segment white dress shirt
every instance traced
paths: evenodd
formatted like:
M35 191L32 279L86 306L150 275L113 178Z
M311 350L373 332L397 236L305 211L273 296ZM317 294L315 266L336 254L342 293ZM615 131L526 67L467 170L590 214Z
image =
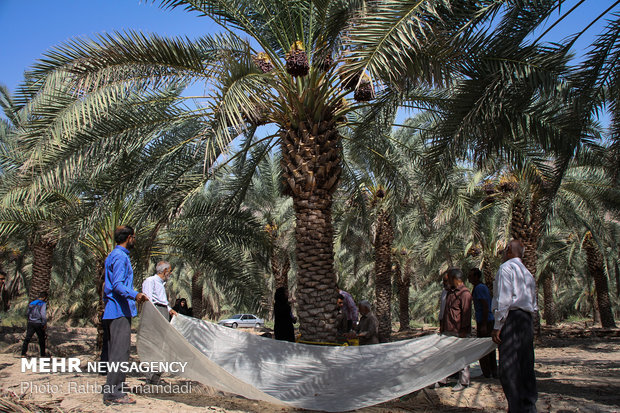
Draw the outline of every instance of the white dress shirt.
M142 286L142 291L149 299L153 304L158 304L165 305L168 309L169 312L171 309L168 302L167 295L165 289L165 282L157 274L152 276L145 279Z
M503 326L510 310L516 309L520 309L534 314L538 309L536 295L536 281L532 275L523 264L520 258L512 258L501 265L497 273L494 284L494 294L492 306L492 310L495 318L494 328L500 330Z

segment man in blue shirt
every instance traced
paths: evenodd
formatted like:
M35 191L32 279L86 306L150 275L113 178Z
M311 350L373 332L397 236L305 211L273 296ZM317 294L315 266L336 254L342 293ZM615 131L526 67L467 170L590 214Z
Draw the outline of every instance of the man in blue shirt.
M474 303L476 324L477 324L477 337L491 337L491 333L494 325L494 317L491 311L491 296L488 288L485 284L481 282L482 274L478 268L472 268L468 274L468 280L473 286L472 294ZM497 367L495 349L492 352L480 359L480 364L484 377L488 378L491 377L497 378Z
M133 228L126 226L120 226L115 229L114 237L117 247L107 256L105 263L105 274L104 297L105 308L103 317L104 327L107 331L106 336L109 362L128 362L129 358L131 334L131 318L137 316L136 302L149 300L145 295L134 290L133 285L133 271L128 251L135 245L135 237ZM135 400L123 392L123 384L127 375L119 370L115 371L108 370L106 383L103 389L103 404L134 404Z

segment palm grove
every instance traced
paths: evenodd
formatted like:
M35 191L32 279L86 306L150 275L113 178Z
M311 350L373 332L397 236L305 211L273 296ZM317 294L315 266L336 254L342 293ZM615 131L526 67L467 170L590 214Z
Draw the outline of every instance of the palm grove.
M196 315L214 319L228 311L254 311L268 316L275 287L288 285L295 297L302 338L313 341L331 340L334 334L336 285L375 303L382 338L388 341L394 319L406 330L412 320L433 322L440 272L451 266L479 267L491 284L505 243L515 237L526 244L525 264L537 278L545 323L552 324L569 317L599 317L604 327L613 327L619 303L619 94L620 23L615 2L597 18L606 22L580 62L572 58L580 31L558 43L546 43L542 27L560 25L565 14L577 13L583 2L568 11L560 1L478 1L246 0L206 1L161 0L162 8L180 7L219 24L222 32L191 40L130 31L73 40L52 49L29 69L22 84L13 94L2 88L0 219L2 266L10 275L2 297L4 309L24 307L22 297L49 291L58 318L100 325L103 261L113 246L110 234L121 222L135 225L139 241L132 257L138 281L149 275L155 261L166 256L178 270L171 288L174 295L189 297ZM185 87L198 82L206 92L201 96L186 96ZM609 126L597 121L603 111L609 118Z

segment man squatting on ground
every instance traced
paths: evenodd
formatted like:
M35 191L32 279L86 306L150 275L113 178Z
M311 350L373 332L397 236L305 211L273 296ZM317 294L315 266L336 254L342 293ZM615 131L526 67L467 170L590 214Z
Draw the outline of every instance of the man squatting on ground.
M129 253L135 244L135 237L133 228L126 226L120 226L115 229L114 238L117 245L107 257L105 263L105 274L104 297L105 308L103 317L104 327L107 331L106 335L109 362L129 362L131 332L131 318L137 316L136 302L149 300L146 295L133 290L133 273ZM134 404L135 400L123 392L123 384L127 374L120 371L108 371L106 381L103 390L103 404Z
M166 261L160 261L156 267L156 274L145 279L142 285L142 291L154 305L155 307L168 322L172 316L176 316L177 312L170 307L165 289L165 284L169 279L172 272L170 263ZM161 373L153 372L147 374L146 381L147 384L159 384L161 379Z
M510 413L531 413L536 412L536 402L538 396L534 369L533 326L533 314L537 311L536 288L536 283L534 278L521 261L525 251L523 244L518 240L511 240L504 252L504 262L499 268L494 284L494 298L492 308L494 312L495 322L492 338L499 347L499 375L503 390L507 399Z
M366 300L362 300L359 304L359 311L361 315L360 321L355 330L355 332L350 333L349 338L359 338L359 344L362 345L379 344L378 331L378 321L371 309L370 303Z

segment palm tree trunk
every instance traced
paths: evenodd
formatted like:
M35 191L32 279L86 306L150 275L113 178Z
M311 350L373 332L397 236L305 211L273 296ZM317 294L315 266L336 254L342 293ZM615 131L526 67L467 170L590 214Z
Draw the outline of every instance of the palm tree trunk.
M331 218L331 194L326 201L325 196L318 194L307 199L294 200L294 206L296 213L296 226L295 230L297 263L299 268L297 276L297 312L300 323L300 332L303 339L317 342L334 340L335 334L335 314L337 290L333 259L333 228Z
M340 139L334 119L320 122L302 122L288 130L281 131L282 174L284 193L292 196L296 219L295 237L296 241L296 256L299 270L297 276L297 312L300 324L300 332L303 339L311 341L334 341L336 336L337 294L333 252L333 238L334 232L331 215L332 195L337 186L341 171L341 150Z
M201 271L194 271L191 280L191 288L192 302L193 316L200 319L204 316L203 293L203 275Z
M33 252L32 278L29 293L30 301L39 298L44 293L49 296L52 267L53 254L58 241L57 238L48 234L45 236L38 236L32 248Z
M599 306L595 291L593 291L590 297L591 297L593 312L593 324L596 325L601 324L601 315L599 310Z
M496 273L491 266L490 259L483 256L482 267L483 278L486 286L487 286L492 296L493 294L493 289L495 277Z
M600 313L601 323L603 328L615 328L615 324L609 295L607 277L604 270L603 259L595 243L592 238L592 234L588 232L585 237L584 244L584 248L586 252L587 263L589 272L594 280L596 295L596 301Z
M282 252L276 248L273 253L271 260L271 264L272 274L274 278L274 290L280 287L284 287L288 289L288 272L290 268L290 262L287 257L283 257Z
M554 279L553 274L549 273L544 276L542 281L543 285L544 307L544 315L545 321L547 326L555 325L557 322L557 315L555 303L553 295Z
M537 271L537 251L542 225L538 202L540 195L538 190L534 190L534 194L532 197L529 210L529 220L528 217L528 209L526 204L522 198L518 195L514 198L511 221L511 236L521 241L526 249L522 260L524 265L535 278ZM534 330L536 335L540 335L541 331L540 314L537 310L534 317Z
M379 340L382 342L388 342L391 335L391 307L392 289L391 252L394 233L389 213L383 210L377 218L377 228L375 238L375 282L376 298L377 302L376 307L376 314L379 325Z
M528 209L522 198L516 197L513 204L511 223L511 236L521 241L525 247L525 251L523 259L523 263L530 272L535 276L537 267L537 251L541 225L539 216L536 212L534 206L534 200L532 200L533 208L530 209L529 220L528 217Z
M405 331L410 329L409 324L410 324L409 307L409 290L411 282L411 271L410 258L407 258L405 264L405 268L403 272L397 261L396 266L395 276L398 281L399 307L399 320L400 326L399 331Z

